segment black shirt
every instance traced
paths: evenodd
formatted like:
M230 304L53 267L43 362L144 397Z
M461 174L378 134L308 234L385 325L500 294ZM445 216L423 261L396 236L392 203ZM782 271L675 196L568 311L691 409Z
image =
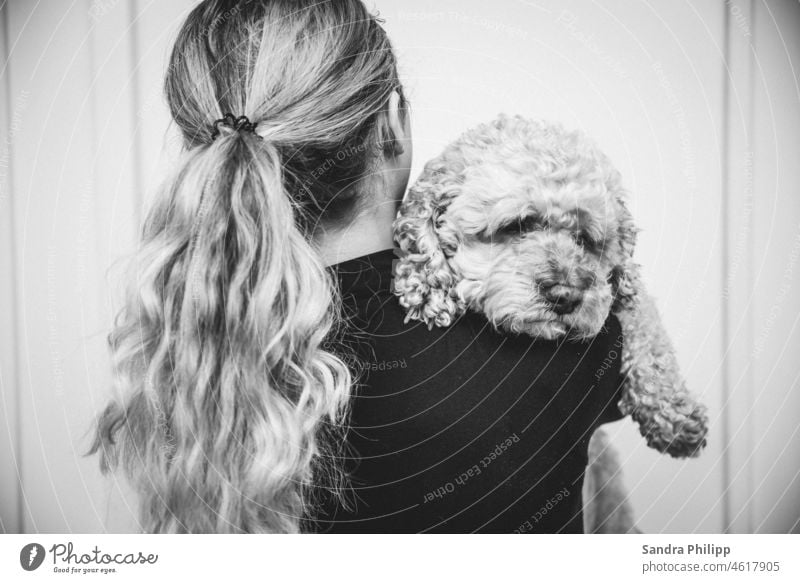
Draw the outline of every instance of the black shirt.
M467 313L447 328L428 329L422 322L404 323L405 312L391 290L393 250L386 250L341 263L332 268L338 280L348 325L330 346L347 360L359 378L353 399L347 442L351 454L344 464L350 475L349 508L323 495L314 530L321 532L583 532L581 493L589 439L596 426L622 417L618 410L621 336L620 322L611 315L597 338L583 342L571 340L548 341L498 333L481 314Z

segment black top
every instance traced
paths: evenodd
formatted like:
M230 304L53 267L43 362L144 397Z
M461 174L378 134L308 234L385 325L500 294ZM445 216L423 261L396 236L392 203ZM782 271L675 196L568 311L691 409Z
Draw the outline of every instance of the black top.
M345 464L350 474L349 509L323 496L315 528L318 532L583 532L581 494L589 437L600 424L618 419L621 330L616 316L608 318L600 335L590 341L549 341L497 333L483 316L469 312L449 327L429 329L420 322L404 323L404 311L391 291L393 250L386 250L338 264L332 268L338 279L349 324L331 347L348 359L354 354L359 364L350 366L361 378L354 395L347 442L351 453Z

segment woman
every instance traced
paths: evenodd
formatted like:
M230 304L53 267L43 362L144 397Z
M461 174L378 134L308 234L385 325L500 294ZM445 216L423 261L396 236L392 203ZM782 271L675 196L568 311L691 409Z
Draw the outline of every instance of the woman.
M147 532L448 531L513 531L536 519L536 531L580 531L580 491L590 430L615 414L616 386L610 383L589 389L588 381L619 333L615 319L593 343L561 345L499 336L478 316L466 316L445 332L403 326L401 309L391 295L392 221L407 184L411 154L408 114L391 47L384 31L358 0L264 0L241 3L205 0L189 16L176 41L164 85L172 115L183 135L186 152L149 211L125 304L110 339L120 396L101 415L92 452L100 452L105 471L121 463L139 494L142 529Z

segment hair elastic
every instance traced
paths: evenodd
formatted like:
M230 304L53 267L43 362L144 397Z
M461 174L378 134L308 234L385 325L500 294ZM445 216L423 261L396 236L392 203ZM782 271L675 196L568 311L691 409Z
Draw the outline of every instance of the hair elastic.
M212 140L216 139L220 134L220 126L224 126L236 131L241 131L250 132L255 134L255 129L258 123L251 123L247 117L248 116L243 115L236 117L231 113L226 113L223 118L217 119L214 123L214 129L211 135Z

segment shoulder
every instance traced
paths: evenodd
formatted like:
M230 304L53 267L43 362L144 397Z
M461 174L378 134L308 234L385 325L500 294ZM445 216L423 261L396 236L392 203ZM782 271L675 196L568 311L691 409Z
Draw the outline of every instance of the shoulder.
M446 328L430 327L418 321L406 321L406 313L393 293L391 284L394 255L388 250L348 262L337 267L345 323L338 341L337 350L349 356L349 363L360 381L362 395L391 395L398 403L404 395L425 401L430 394L434 399L450 391L471 389L480 392L500 385L526 387L535 379L540 391L557 390L564 385L588 390L596 380L604 393L616 387L622 343L622 330L617 316L610 315L600 333L594 338L584 341L563 340L553 341L497 332L482 314L467 312ZM425 392L416 391L417 387L425 387Z
M529 384L531 379L537 379L538 384L561 385L565 383L587 385L607 374L607 378L618 372L622 342L621 327L617 318L610 315L599 335L587 341L560 340L552 341L521 335L499 333L483 315L467 312L447 328L429 327L421 322L405 320L405 313L395 297L388 293L373 295L363 300L372 304L371 310L361 309L348 323L348 342L355 355L361 378L367 381L371 392L392 392L422 385L436 387L440 385L459 386L472 382L492 387L505 383Z

